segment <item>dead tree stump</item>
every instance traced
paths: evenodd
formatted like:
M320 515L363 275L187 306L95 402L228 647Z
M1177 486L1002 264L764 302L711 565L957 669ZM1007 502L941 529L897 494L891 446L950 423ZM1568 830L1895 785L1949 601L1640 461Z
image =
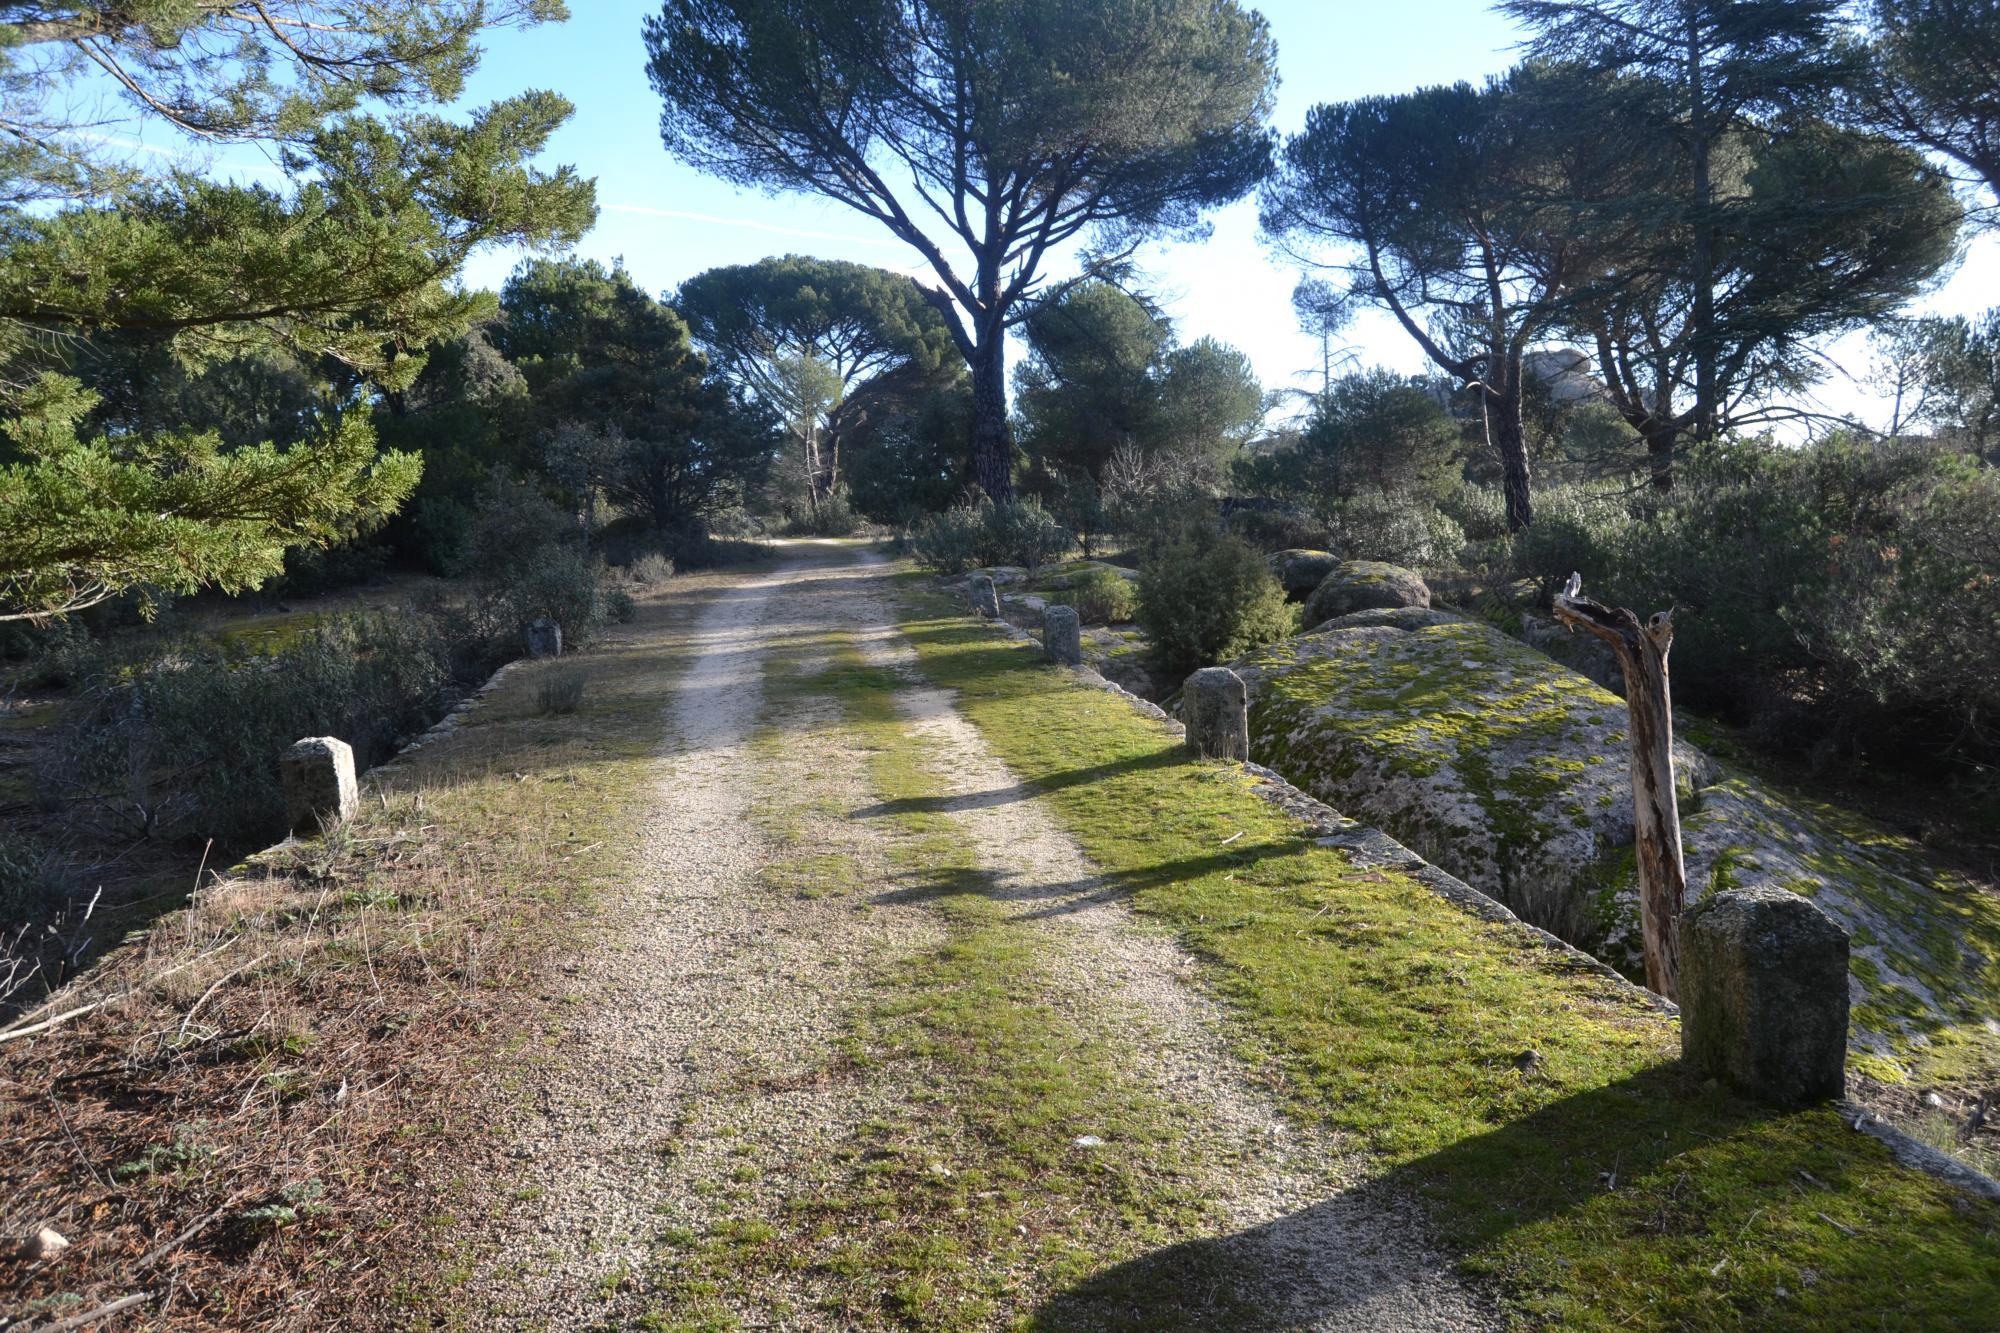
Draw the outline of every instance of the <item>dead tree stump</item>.
M1673 734L1668 658L1673 636L1672 611L1657 613L1643 624L1632 610L1609 608L1581 595L1581 576L1574 573L1554 602L1554 616L1572 630L1581 628L1609 644L1625 676L1636 835L1636 856L1641 899L1643 949L1649 989L1671 1000L1679 1000L1679 953L1678 924L1686 905L1686 880L1673 760Z

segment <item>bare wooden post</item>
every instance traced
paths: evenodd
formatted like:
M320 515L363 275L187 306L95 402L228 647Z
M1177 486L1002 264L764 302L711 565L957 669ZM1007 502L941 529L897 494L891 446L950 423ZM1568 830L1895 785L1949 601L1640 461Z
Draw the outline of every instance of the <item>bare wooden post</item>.
M1634 611L1610 608L1581 596L1581 574L1574 574L1554 601L1555 618L1573 630L1581 628L1606 642L1617 656L1626 681L1636 838L1636 857L1641 899L1643 948L1649 989L1678 1002L1679 956L1678 922L1686 904L1686 881L1673 761L1673 734L1668 659L1673 636L1672 611L1657 613L1643 625Z

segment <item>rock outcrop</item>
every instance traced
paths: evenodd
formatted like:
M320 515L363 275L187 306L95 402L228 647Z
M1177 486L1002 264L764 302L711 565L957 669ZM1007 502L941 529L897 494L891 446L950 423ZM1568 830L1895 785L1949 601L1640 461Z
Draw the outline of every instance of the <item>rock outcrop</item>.
M1296 602L1304 602L1341 563L1340 557L1328 551L1294 548L1274 552L1267 558L1273 573L1284 588L1289 599Z
M1329 571L1307 599L1302 622L1310 629L1335 618L1367 610L1430 607L1431 591L1419 575L1401 567L1376 561L1343 561Z
M1625 704L1608 691L1491 626L1444 611L1403 608L1355 613L1233 664L1249 688L1252 758L1356 819L1378 826L1436 865L1504 902L1524 917L1634 975L1641 967ZM2000 1050L2000 900L1927 862L1916 847L1850 814L1790 798L1720 766L1683 741L1675 749L1690 894L1698 898L1720 889L1779 887L1806 895L1852 934L1853 1040L1865 1071L1895 1078L1928 1046L1974 1044Z

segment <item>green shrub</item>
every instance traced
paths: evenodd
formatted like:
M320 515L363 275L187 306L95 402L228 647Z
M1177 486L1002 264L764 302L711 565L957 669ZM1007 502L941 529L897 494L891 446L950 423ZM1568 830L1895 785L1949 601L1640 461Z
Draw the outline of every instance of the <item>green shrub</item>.
M1597 497L1576 487L1546 490L1535 499L1535 522L1514 536L1512 548L1518 575L1534 581L1543 600L1555 593L1573 572L1584 574L1587 588L1602 589L1607 582L1622 588L1624 568L1623 552L1631 519L1621 501Z
M464 568L491 579L535 561L545 551L576 540L577 526L574 516L564 511L532 484L495 473L483 484L466 533Z
M266 590L276 597L309 597L368 584L382 579L386 570L389 553L387 546L365 541L339 545L325 549L295 548L285 553L283 574L266 585Z
M1346 559L1379 561L1419 570L1441 569L1455 563L1466 545L1464 532L1454 520L1426 501L1411 502L1379 493L1366 492L1337 504L1330 513L1330 548Z
M1082 570L1074 576L1067 601L1074 606L1083 622L1093 624L1117 624L1132 621L1138 609L1138 592L1134 581L1112 570L1097 567Z
M1125 538L1125 548L1145 562L1155 561L1170 547L1208 541L1222 531L1218 500L1197 485L1169 482L1150 487L1130 488L1113 493L1106 503L1111 529Z
M1291 549L1326 549L1331 538L1326 522L1289 506L1265 507L1240 504L1231 510L1223 521L1226 529L1259 550L1269 552Z
M1463 481L1441 494L1436 504L1440 511L1457 523L1468 541L1477 542L1494 541L1508 537L1504 495L1497 489Z
M411 507L403 524L405 548L433 573L446 577L455 577L465 572L471 561L476 516L472 507L455 498L434 496L420 496Z
M1067 553L1074 544L1074 536L1034 498L1024 498L983 506L981 552L982 563L990 565L1012 564L1022 566L1033 576L1046 563Z
M335 735L352 744L361 768L385 758L515 651L517 624L489 604L458 608L433 602L394 614L326 620L269 654L245 658L201 642L94 680L78 700L39 780L58 790L99 795L109 807L132 812L148 833L167 838L213 839L233 853L283 833L283 811L277 776L277 757L301 736Z
M912 529L909 539L910 548L918 562L942 574L957 575L973 567L979 561L984 517L977 508L959 506L925 518Z
M519 625L547 616L561 627L564 643L580 646L590 639L604 618L599 570L581 551L566 547L547 547L504 576L498 593Z
M631 581L640 586L657 586L667 583L675 573L674 561L657 552L649 552L638 557L627 566L626 572Z
M43 628L24 627L22 647L29 664L20 683L30 688L66 688L76 685L90 674L98 654L97 644L79 619L71 616Z
M1169 547L1141 573L1138 596L1137 619L1150 638L1156 658L1165 671L1178 675L1235 658L1254 648L1280 640L1297 630L1297 613L1260 554L1234 536L1218 535Z
M822 537L850 537L857 531L861 521L852 506L846 488L841 488L816 505L802 507L786 526L786 531L792 535Z
M54 860L43 847L18 833L0 830L0 935L12 934L24 927L45 921L60 901Z
M622 589L612 588L602 594L604 612L608 618L617 623L624 624L632 622L637 616L637 604L631 595Z
M1644 613L1675 607L1674 685L1677 701L1744 723L1763 746L1830 757L1863 750L1880 757L1953 755L1989 760L2000 750L2000 675L1990 667L1991 644L2000 640L2000 474L1976 459L1928 442L1884 442L1837 436L1797 448L1756 441L1719 441L1682 458L1672 494L1607 499L1580 488L1555 488L1537 496L1537 521L1512 541L1517 573L1535 579L1542 601L1574 570L1591 596Z
M574 714L580 708L586 689L586 675L581 669L564 667L555 669L545 674L536 689L539 712L546 716L564 716Z
M1062 474L1054 479L1050 507L1058 522L1073 533L1086 558L1095 558L1108 523L1108 516L1101 490L1087 472L1081 470Z
M962 505L924 519L909 534L908 545L919 562L941 573L954 575L977 566L1019 565L1035 573L1049 560L1060 557L1074 546L1074 537L1037 501L1031 498L994 504Z

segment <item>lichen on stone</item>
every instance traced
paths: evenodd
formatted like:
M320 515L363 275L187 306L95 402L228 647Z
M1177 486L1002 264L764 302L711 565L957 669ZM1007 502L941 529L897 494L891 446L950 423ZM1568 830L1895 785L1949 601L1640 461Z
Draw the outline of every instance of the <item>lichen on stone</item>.
M1435 609L1403 608L1357 612L1234 664L1250 689L1252 757L1325 802L1388 833L1443 869L1506 903L1520 915L1635 976L1642 966L1625 705L1605 689L1488 625ZM1916 847L1850 812L1782 795L1681 743L1675 752L1690 895L1764 886L1784 887L1814 900L1853 935L1855 1049L1904 1072L1940 1043L2000 1064L2000 902L1926 861Z

